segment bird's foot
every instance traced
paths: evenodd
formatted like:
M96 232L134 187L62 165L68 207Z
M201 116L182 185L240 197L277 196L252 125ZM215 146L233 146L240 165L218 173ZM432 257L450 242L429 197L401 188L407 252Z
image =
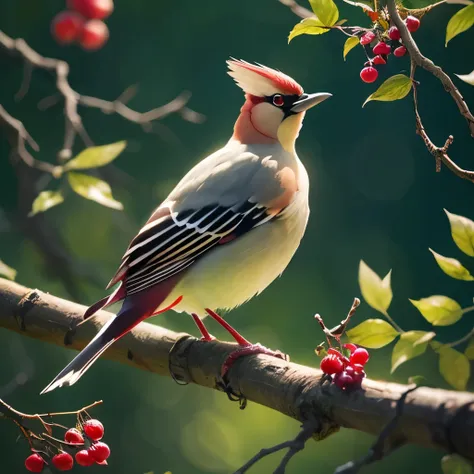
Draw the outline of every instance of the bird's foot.
M224 379L230 369L237 360L242 357L245 356L257 354L262 354L272 356L289 362L289 356L278 350L273 350L266 347L258 343L254 344L249 343L244 345L229 354L223 364L221 368L221 377Z

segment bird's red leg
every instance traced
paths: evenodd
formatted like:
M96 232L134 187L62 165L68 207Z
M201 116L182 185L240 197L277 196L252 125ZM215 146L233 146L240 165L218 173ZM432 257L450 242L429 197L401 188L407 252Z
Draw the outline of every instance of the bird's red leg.
M276 357L285 360L289 360L288 356L280 351L274 351L265 347L258 343L254 344L250 342L242 336L220 316L216 312L206 307L205 310L209 315L225 329L229 332L234 339L239 344L240 348L230 353L224 362L221 368L221 376L224 377L235 362L238 359L243 356L255 354L264 354Z
M216 338L209 333L203 322L199 317L197 314L193 313L191 315L199 330L202 336L201 340L206 341L212 341L216 339Z

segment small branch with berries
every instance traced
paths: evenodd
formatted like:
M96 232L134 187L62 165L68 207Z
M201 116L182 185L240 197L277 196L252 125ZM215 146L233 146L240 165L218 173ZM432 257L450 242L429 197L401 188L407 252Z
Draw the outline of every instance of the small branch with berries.
M26 414L15 409L0 399L0 418L9 419L19 428L22 435L26 440L32 453L25 459L25 466L28 471L37 473L41 472L50 463L59 471L71 470L75 462L82 466L91 466L95 464L107 466L107 460L110 455L110 449L107 444L101 441L104 435L104 427L100 421L91 417L87 412L103 402L97 401L76 411L38 414ZM69 428L63 424L63 418L75 416L75 427ZM38 425L38 429L33 429L33 421ZM57 423L59 418L62 423ZM58 433L62 433L59 439Z
M412 35L420 28L420 18L434 8L447 3L443 0L419 9L407 9L393 0L376 1L363 3L344 0L355 6L361 8L373 22L368 29L358 26L341 26L343 22L338 22L339 12L335 3L329 0L329 5L311 2L312 12L302 7L293 0L278 0L284 5L290 8L302 21L294 27L289 36L289 41L302 34L312 34L319 35L332 29L338 30L350 37L346 41L343 52L344 57L359 44L363 47L367 59L360 73L361 80L366 83L374 83L379 75L378 69L387 63L390 54L398 58L408 55L411 62L411 74L410 78L403 74L392 76L381 85L378 90L370 95L364 104L372 100L390 101L402 99L412 91L415 109L416 131L421 137L428 151L435 159L437 172L441 171L442 163L458 177L474 182L474 171L466 170L458 166L448 155L448 149L455 139L450 135L443 146L436 146L431 139L423 126L418 108L417 93L418 84L413 76L417 67L423 68L439 80L448 94L452 97L460 113L466 120L471 136L474 137L474 117L463 97L449 76L443 69L421 53ZM323 24L319 17L332 22L328 25Z
M303 425L311 419L319 423L312 434L312 439L322 439L344 427L380 436L380 426L387 426L397 415L397 404L405 392L414 386L372 380L364 377L360 388L354 382L356 372L362 372L356 364L364 365L367 354L348 346L339 350L343 371L352 379L344 378L341 384L335 385L336 372L329 378L322 371L265 355L256 355L240 358L232 367L226 376L227 390L251 402L261 404L300 421ZM229 354L235 350L234 344L217 341L205 342L186 334L178 334L158 326L143 322L107 350L103 357L168 377L172 374L176 380L222 391L221 367ZM403 410L397 423L384 440L385 452L400 445L400 441L455 453L474 461L474 394L470 393L420 387L406 394ZM31 337L76 350L81 350L113 315L103 310L86 324L82 324L85 307L36 290L32 290L10 281L0 279L0 327Z

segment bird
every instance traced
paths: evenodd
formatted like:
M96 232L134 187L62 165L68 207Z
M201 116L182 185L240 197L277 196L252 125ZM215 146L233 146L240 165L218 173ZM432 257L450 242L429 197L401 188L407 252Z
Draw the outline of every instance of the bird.
M201 320L210 315L231 334L239 346L240 355L263 352L278 355L262 346L252 344L227 323L216 311L236 308L260 293L282 274L298 248L305 232L309 216L309 180L307 172L294 147L307 110L333 96L329 93L305 93L301 85L283 72L263 65L230 58L227 62L228 73L243 91L245 100L235 123L232 136L224 146L201 161L188 172L152 214L130 243L115 274L106 289L119 285L113 292L88 308L81 324L101 309L123 300L119 313L106 323L90 342L51 382L41 393L47 393L59 387L70 386L77 382L106 349L143 320L169 310L188 313L195 320L204 341L214 340Z

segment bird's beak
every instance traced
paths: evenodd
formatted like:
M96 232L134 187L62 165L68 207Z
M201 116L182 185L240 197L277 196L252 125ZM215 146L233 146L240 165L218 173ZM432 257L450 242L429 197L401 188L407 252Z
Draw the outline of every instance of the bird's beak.
M305 111L320 103L329 98L333 95L329 93L314 93L312 94L302 94L299 98L293 105L291 112L297 113Z

